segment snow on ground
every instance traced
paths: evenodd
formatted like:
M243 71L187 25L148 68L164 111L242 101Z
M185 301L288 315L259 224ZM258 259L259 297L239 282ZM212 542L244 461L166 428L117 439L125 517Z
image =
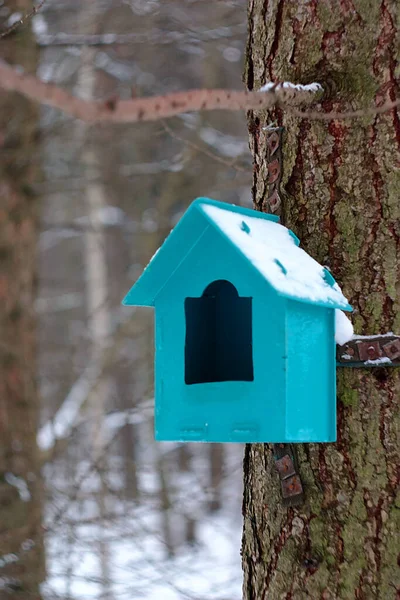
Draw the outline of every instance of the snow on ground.
M108 490L103 503L103 516L101 520L98 499L100 480L98 474L90 471L89 461L77 465L75 481L81 481L79 492L68 501L69 488L75 489L76 485L67 484L63 477L48 474L47 485L53 488L54 497L47 511L47 534L46 538L48 578L42 589L45 600L59 598L73 600L99 600L106 597L106 591L113 600L229 600L241 599L242 576L240 558L241 523L240 512L241 482L241 449L236 447L226 465L228 477L224 481L224 499L221 511L211 513L204 509L209 499L206 486L201 476L202 468L208 468L207 461L199 456L194 461L191 471L184 473L168 472L170 490L174 490L168 516L172 530L178 536L184 532L185 518L189 515L196 518L196 541L193 545L184 543L177 546L175 556L169 558L164 538L164 518L159 499L160 484L157 474L149 465L142 465L139 477L141 497L137 503L122 498L123 479L117 458L110 460L110 476L107 483ZM101 562L101 554L106 555L107 576L110 585L105 585ZM166 455L177 446L164 443L160 450Z

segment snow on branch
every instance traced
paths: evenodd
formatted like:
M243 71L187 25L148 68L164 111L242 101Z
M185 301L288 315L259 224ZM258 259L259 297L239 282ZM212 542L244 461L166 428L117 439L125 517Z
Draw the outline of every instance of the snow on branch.
M294 93L303 93L301 92L309 93L313 93L317 94L323 92L322 86L318 83L313 83L304 85L302 84L294 84L290 82L284 82L277 84L272 82L268 82L268 83L261 87L259 91L262 92L266 92L273 91L277 89L281 89L290 90Z
M89 123L107 122L118 123L128 123L158 120L191 111L223 109L229 110L267 109L277 104L296 106L303 104L309 104L317 99L323 90L319 84L297 85L287 83L269 84L257 92L215 89L209 90L204 89L173 93L167 95L125 100L114 98L106 102L85 100L74 96L56 85L46 83L0 60L0 87L6 90L20 93L28 98L58 109L76 118Z
M14 13L14 15L11 15L11 21L6 29L0 32L0 39L8 35L12 32L19 27L24 25L28 21L35 15L37 14L39 10L44 6L45 0L41 0L37 5L32 8L29 12L24 15L18 13Z

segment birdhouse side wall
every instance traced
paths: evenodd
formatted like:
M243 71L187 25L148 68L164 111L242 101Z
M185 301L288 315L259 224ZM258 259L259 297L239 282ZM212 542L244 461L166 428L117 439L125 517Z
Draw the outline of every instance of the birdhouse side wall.
M157 440L167 440L223 442L247 442L282 441L284 437L285 362L283 357L285 348L285 336L283 306L285 300L281 298L234 247L230 245L211 227L188 254L156 298L156 359L155 363L156 393L155 426ZM185 383L185 348L187 329L187 315L185 311L186 298L201 298L204 291L210 284L220 280L228 281L236 288L240 299L251 299L251 343L253 380L218 381L190 384ZM235 335L235 318L230 307L226 306L229 318L226 330L226 352L240 361L240 345L233 354L232 347L239 341ZM206 318L198 335L203 339L207 334L206 329L209 325ZM237 326L242 326L241 314L237 314ZM224 352L223 343L219 342L220 352ZM246 361L248 357L246 346L243 350ZM209 353L215 350L210 342ZM201 346L200 351L205 352L207 347Z
M334 325L334 309L329 309L294 301L287 300L286 320L287 360L286 413L286 440L296 442L332 442L336 440L336 379Z

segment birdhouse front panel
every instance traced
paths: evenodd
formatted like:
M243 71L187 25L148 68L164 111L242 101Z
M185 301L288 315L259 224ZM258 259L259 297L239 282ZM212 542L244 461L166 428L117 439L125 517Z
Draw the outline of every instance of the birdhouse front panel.
M281 307L269 285L248 271L246 261L232 248L228 248L212 228L203 235L202 243L195 246L175 271L157 297L156 324L156 398L155 431L156 439L165 440L227 442L261 441L267 438L275 441L283 439L285 426L284 416L285 366L282 358L284 347L284 319Z

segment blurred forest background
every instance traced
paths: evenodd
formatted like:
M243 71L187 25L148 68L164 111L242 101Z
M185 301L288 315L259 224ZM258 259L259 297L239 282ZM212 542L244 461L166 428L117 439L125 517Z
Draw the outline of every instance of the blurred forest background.
M153 443L153 311L120 307L121 300L192 200L201 195L250 207L251 167L245 114L224 112L187 114L162 122L126 126L104 125L90 128L54 110L40 106L34 143L29 150L29 160L37 167L32 191L40 203L39 282L35 311L39 341L38 371L40 407L40 425L37 438L42 463L43 485L41 513L43 540L19 539L19 552L0 553L0 588L10 591L12 578L3 575L9 565L33 553L42 555L30 564L42 566L31 576L38 581L42 600L135 600L233 600L241 598L240 540L241 536L242 446ZM30 24L39 50L37 75L82 97L101 99L159 94L191 88L223 87L241 89L247 21L245 0L48 0ZM1 22L10 24L20 16L5 2L0 2ZM10 472L8 479L21 496L29 494L22 479Z

